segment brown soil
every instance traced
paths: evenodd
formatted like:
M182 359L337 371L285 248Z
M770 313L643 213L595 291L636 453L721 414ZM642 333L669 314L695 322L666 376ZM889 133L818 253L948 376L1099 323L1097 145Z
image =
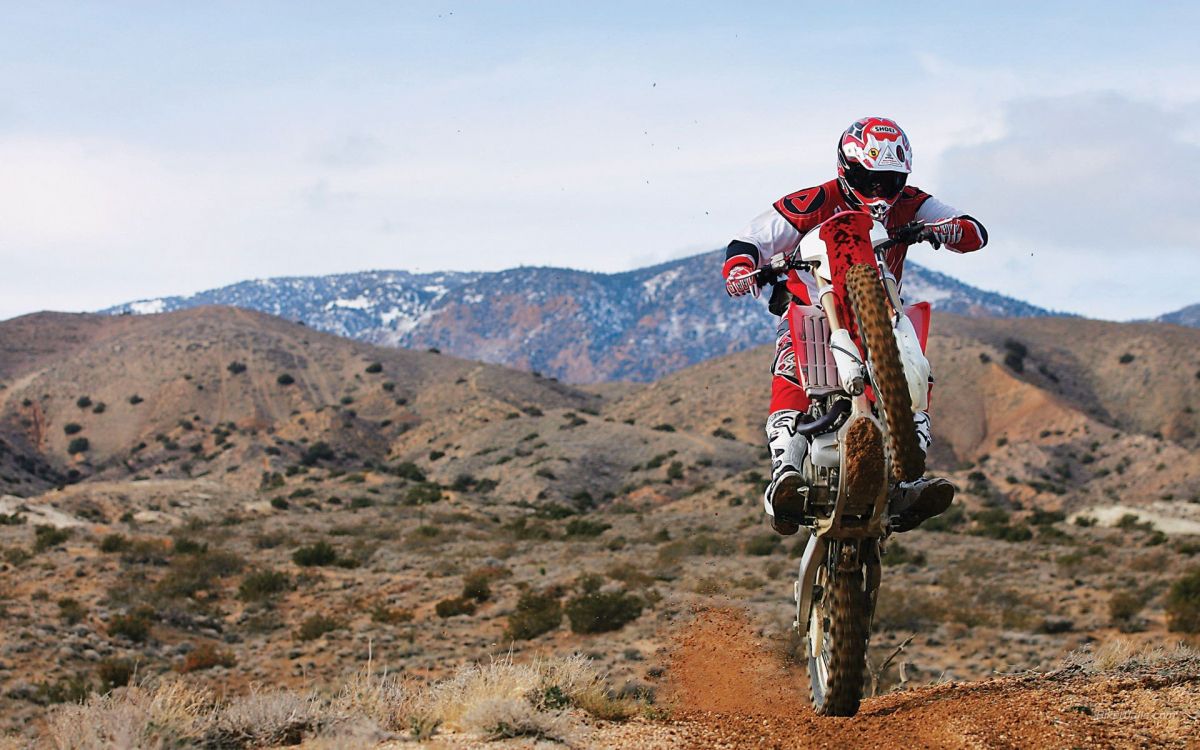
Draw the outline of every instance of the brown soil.
M742 610L721 608L702 610L678 637L671 665L675 728L684 746L702 748L787 748L810 747L940 748L974 747L997 748L1121 747L1133 746L1194 747L1200 685L1194 672L1172 677L1171 672L1110 677L1090 676L1074 670L1000 678L972 683L948 683L865 700L857 717L830 719L815 716L804 698L804 671L787 666L760 641Z

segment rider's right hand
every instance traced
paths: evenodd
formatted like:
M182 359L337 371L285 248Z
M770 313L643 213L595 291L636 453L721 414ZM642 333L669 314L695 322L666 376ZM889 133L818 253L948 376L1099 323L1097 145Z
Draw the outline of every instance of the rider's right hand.
M747 264L736 264L726 270L726 286L727 292L732 298L750 294L757 298L761 292L753 274L753 269Z

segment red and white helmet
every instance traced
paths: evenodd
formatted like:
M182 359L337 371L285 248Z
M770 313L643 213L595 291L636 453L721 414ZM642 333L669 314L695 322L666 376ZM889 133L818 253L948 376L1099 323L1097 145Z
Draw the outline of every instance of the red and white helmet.
M911 148L907 137L901 128L891 119L879 117L866 117L854 122L840 137L838 151L838 172L839 182L849 202L867 211L876 219L882 221L901 193L912 166Z

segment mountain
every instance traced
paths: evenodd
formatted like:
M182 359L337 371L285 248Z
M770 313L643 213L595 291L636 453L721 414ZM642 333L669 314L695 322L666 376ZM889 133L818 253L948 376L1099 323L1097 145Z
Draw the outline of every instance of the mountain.
M646 382L695 363L773 340L774 324L764 304L726 298L717 275L723 255L716 251L628 272L607 274L552 268L518 268L498 272L413 274L401 271L377 271L318 277L279 278L244 282L186 297L167 297L128 303L102 311L112 315L166 312L206 305L226 305L248 308L302 322L312 328L377 344L414 349L434 348L458 356L534 371L575 383L623 380ZM1053 314L1046 309L968 285L911 263L907 270L907 295L933 302L939 312L988 317L1039 317Z
M1169 313L1164 314L1156 318L1154 321L1196 328L1200 328L1200 304L1194 304Z

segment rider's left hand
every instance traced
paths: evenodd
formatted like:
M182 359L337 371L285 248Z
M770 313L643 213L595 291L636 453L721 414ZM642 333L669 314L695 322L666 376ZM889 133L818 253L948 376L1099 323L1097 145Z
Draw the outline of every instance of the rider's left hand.
M936 222L927 224L925 229L936 243L951 246L955 245L963 239L963 229L959 220L955 218L951 218Z

